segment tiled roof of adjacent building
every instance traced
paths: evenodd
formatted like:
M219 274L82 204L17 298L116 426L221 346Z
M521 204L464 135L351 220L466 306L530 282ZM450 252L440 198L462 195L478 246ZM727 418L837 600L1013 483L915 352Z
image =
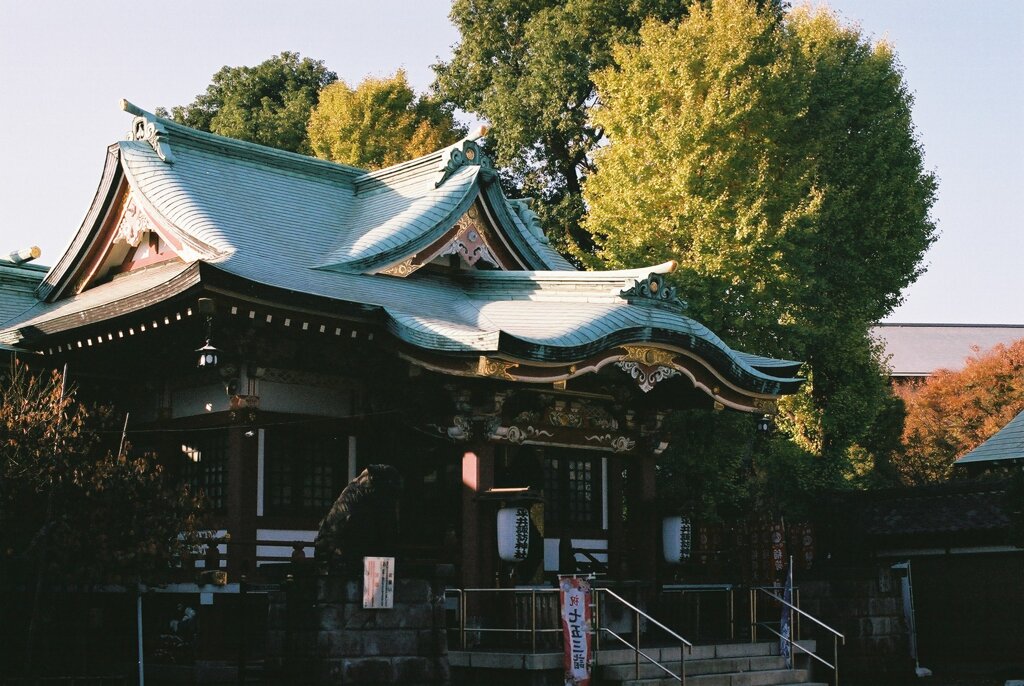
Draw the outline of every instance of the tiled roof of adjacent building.
M1024 412L1021 412L999 431L984 442L957 460L956 464L982 463L987 462L1001 462L1011 460L1024 460Z
M17 264L0 258L0 325L23 314L38 302L34 292L50 268L32 263Z
M1024 324L991 325L987 324L914 324L882 323L872 329L873 336L883 344L894 377L925 377L940 369L956 371L964 368L969 357L987 352L999 344L1008 344L1024 337Z
M1006 507L1006 485L966 482L898 491L887 491L870 494L859 509L865 533L882 536L901 536L911 534L933 534L1004 529L1009 523L1009 514Z

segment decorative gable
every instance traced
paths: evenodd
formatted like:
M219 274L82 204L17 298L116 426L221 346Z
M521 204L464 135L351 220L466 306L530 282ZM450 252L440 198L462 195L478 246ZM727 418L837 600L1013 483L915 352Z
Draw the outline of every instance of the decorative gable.
M92 247L83 259L74 282L74 293L79 293L93 286L108 281L117 275L148 266L173 260L180 260L181 244L168 232L161 229L159 225L148 213L129 188L125 186Z
M506 271L526 269L506 242L479 197L444 235L411 257L383 269L378 273L404 278L426 265L433 263L450 267L450 258L457 257L462 268L477 269L496 269Z

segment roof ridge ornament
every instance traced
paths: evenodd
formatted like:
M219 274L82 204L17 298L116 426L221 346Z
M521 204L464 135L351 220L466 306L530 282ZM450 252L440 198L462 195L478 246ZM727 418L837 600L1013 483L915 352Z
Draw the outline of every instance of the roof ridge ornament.
M512 207L518 217L541 243L546 244L550 243L549 239L545 233L539 217L532 209L532 204L535 198L529 197L515 199L507 199L507 203Z
M158 117L138 107L125 99L121 99L120 106L122 110L135 115L131 129L128 134L128 140L145 141L149 143L162 161L169 164L173 164L175 160L167 139L167 130Z
M647 278L634 281L634 285L629 288L620 291L620 296L630 301L641 298L676 307L685 310L689 305L677 296L677 288L666 284L665 276L651 271Z
M498 177L492 161L482 150L479 144L471 138L466 138L443 151L438 169L440 176L435 183L435 188L439 187L460 169L467 166L479 166L481 179L485 183L489 183Z

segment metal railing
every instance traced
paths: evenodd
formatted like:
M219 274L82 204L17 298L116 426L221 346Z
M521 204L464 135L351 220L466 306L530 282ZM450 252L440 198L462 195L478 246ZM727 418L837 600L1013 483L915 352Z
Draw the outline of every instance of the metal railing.
M445 596L457 599L458 644L461 650L466 650L470 647L469 634L528 635L531 653L537 653L538 637L548 634L556 634L560 639L563 631L558 612L549 612L552 608L546 607L545 617L539 617L538 600L544 601L553 595L557 600L558 588L470 588L464 589L450 588L445 590ZM593 613L595 650L600 650L601 636L608 635L634 652L635 673L639 679L641 658L655 665L667 675L685 685L685 655L692 647L692 643L610 589L596 587L593 591ZM513 601L512 613L505 608L506 614L516 614L516 626L469 626L469 614L470 598L474 596L481 598L487 595L498 597L510 595ZM674 672L664 664L644 650L641 645L641 632L645 622L648 627L656 627L678 642L680 647L679 674ZM617 602L633 614L632 631L632 642L608 626L602 624L601 615L602 599L605 606L610 602ZM524 601L528 602L528 621L520 625L518 612ZM490 608L492 616L501 612Z
M626 646L634 652L635 679L640 679L640 661L641 657L657 667L663 672L685 686L686 681L685 654L692 649L693 644L608 588L596 588L595 593L595 618L597 642L597 648L600 649L600 637L602 631L607 633ZM679 675L673 672L661 662L642 650L641 645L641 619L665 632L680 644ZM608 627L601 625L600 616L600 604L599 599L602 595L606 598L612 598L628 609L633 612L634 639L635 643L631 643L619 634Z
M788 601L773 591L783 589L777 586L768 587L751 587L750 595L751 642L757 641L757 631L759 627L788 642L791 653L795 649L804 653L833 671L834 677L833 686L839 686L838 648L841 641L845 646L845 635L803 610L799 606L799 592L795 592L796 604ZM833 663L829 662L820 656L799 644L800 636L800 618L804 618L832 635L833 643ZM791 629L789 636L784 636L781 632L774 629L772 622L762 622L758 620L758 592L789 610L789 625ZM796 619L794 624L794 614Z
M460 589L450 588L445 591L446 597L453 596L458 598L457 616L458 620L459 644L461 651L468 648L467 633L485 633L525 635L529 636L531 652L536 653L538 635L553 633L561 635L562 631L560 624L556 626L538 626L538 596L558 594L558 588L474 588ZM469 597L473 595L482 596L487 594L504 595L511 594L515 605L513 612L519 607L518 603L529 599L529 606L528 610L529 620L528 626L500 627L468 626L468 613Z
M456 615L459 646L461 650L471 649L469 635L502 634L528 638L530 652L536 654L540 637L553 635L552 648L559 646L563 631L557 606L558 588L447 588L444 595L457 599ZM690 652L694 644L609 588L593 588L593 611L595 650L600 650L602 636L613 638L618 643L633 651L636 678L640 678L641 660L651 663L668 676L685 685L686 679L685 655ZM750 642L758 641L758 630L762 629L779 638L788 641L791 650L800 651L834 672L834 686L839 685L838 647L841 641L845 646L844 635L799 607L799 589L794 589L795 603L788 602L777 592L783 589L777 586L750 587ZM654 628L663 632L680 645L679 672L675 673L663 663L675 660L657 659L641 646L641 634L645 632L649 633ZM833 636L832 663L800 644L801 620L806 620ZM779 622L759 621L759 597L777 603L777 609L787 608L790 614L790 636L785 636L774 628ZM664 590L671 592L727 592L730 630L731 638L735 638L735 587L727 585L668 587ZM632 613L631 636L627 638L602 621L609 602L617 603ZM471 597L478 598L474 616L498 616L515 617L507 626L469 626ZM510 605L487 607L483 598L488 595L498 598L509 596L512 601Z
M702 626L702 613L701 598L705 595L720 593L725 594L725 609L729 640L736 640L735 594L736 586L732 584L665 584L660 591L663 597L678 595L680 602L678 607L673 609L675 613L680 615L685 612L681 602L688 596L692 596L696 601L693 626L687 625L687 633L699 641L703 639ZM724 638L722 635L714 638ZM669 607L673 607L671 603L668 603Z

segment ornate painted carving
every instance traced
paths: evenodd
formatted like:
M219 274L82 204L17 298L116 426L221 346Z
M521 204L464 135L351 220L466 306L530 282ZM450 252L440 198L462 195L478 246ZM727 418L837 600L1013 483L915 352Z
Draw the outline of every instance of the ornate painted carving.
M478 261L482 259L495 266L500 266L499 262L494 256L485 241L480 228L474 221L465 218L457 225L458 231L451 241L438 253L439 256L458 255L472 267Z
M636 281L632 287L620 291L620 296L627 299L642 298L686 309L686 304L677 297L677 289L666 284L665 278L662 274L650 273L646 279Z
M126 242L132 247L138 247L141 243L143 235L152 229L149 218L141 207L135 201L130 195L117 227L114 240L122 240Z
M634 361L647 366L663 365L664 366L674 367L674 363L675 353L664 349L645 346L624 345L620 347L627 353L622 359L624 361Z
M563 401L556 401L553 406L548 410L546 418L548 423L554 426L568 428L581 428L584 424L584 414L581 407L574 403L567 404Z
M512 425L507 427L499 427L492 433L497 436L503 437L511 443L516 444L521 444L527 440L543 438L552 438L554 434L543 429L539 429L531 425L523 426Z
M469 440L473 436L472 421L468 418L461 415L454 416L452 426L447 428L446 433L450 439L461 442Z
M512 381L516 380L509 370L519 367L518 363L510 362L503 360L480 356L478 362L476 371L477 375L502 379Z
M649 366L643 364L635 361L617 361L616 365L631 376L637 382L639 386L644 392L650 392L658 382L681 375L679 371L675 369L661 365Z
M496 178L496 172L491 159L483 153L476 141L464 140L447 149L442 157L439 169L440 177L434 187L439 187L462 167L476 165L480 167L480 177L483 182L488 183Z
M344 377L336 375L330 375L291 369L268 367L260 367L250 372L250 378L258 378L270 382L326 388L339 389L350 385L350 381Z
M588 426L605 430L616 430L619 426L619 422L603 407L596 405L587 405L584 407L585 421Z
M420 265L413 265L413 258L410 257L402 262L387 268L381 271L382 274L404 278L418 269Z
M636 447L636 441L624 435L614 435L609 433L600 435L589 435L584 437L586 441L593 444L610 447L613 453L618 453L628 452Z
M770 399L764 399L756 398L753 402L753 406L754 408L767 414L776 414L778 411L778 406L777 401Z

